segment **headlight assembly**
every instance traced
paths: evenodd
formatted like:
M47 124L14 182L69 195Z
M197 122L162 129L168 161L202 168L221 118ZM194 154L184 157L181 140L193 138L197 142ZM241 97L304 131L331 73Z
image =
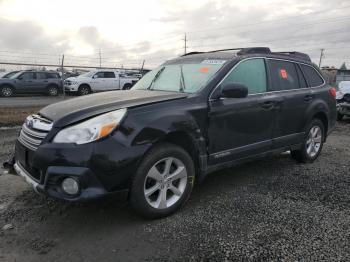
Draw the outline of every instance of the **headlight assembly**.
M55 137L53 141L55 143L68 143L83 144L91 142L107 136L114 130L115 130L126 113L126 108L118 110L103 114L92 118L73 126L68 127L60 131Z

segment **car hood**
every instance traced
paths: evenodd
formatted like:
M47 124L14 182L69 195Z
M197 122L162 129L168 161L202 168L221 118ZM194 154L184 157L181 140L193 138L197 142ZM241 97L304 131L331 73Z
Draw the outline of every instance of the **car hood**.
M184 98L188 96L188 94L171 92L144 90L128 90L126 91L113 91L88 95L60 102L47 106L39 111L40 115L54 122L53 127L60 127L100 114L122 108L126 108L170 100Z
M0 80L1 84L3 82L12 82L16 79L5 78L1 78L0 76Z

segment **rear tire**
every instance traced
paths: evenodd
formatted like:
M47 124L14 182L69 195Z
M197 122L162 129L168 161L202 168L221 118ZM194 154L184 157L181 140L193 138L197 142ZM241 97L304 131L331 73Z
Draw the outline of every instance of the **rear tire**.
M6 85L0 88L0 95L3 97L9 97L13 96L13 90L11 86Z
M58 96L58 88L55 86L50 86L49 85L48 90L47 92L49 96Z
M318 119L313 119L310 124L307 130L307 133L303 142L301 149L296 150L292 150L291 153L292 158L302 163L311 163L315 161L321 153L324 141L325 141L325 131L324 126L322 121Z
M193 160L185 150L173 144L162 144L157 146L147 153L138 168L135 176L133 180L130 192L130 203L134 210L146 218L158 218L167 216L178 210L188 199L192 191L195 177L195 170Z
M337 115L337 119L338 121L342 121L344 117L344 115L338 112Z
M133 86L130 84L125 84L122 89L123 90L128 90Z
M78 95L82 96L83 95L87 95L91 93L91 90L89 86L87 85L81 85L78 90Z

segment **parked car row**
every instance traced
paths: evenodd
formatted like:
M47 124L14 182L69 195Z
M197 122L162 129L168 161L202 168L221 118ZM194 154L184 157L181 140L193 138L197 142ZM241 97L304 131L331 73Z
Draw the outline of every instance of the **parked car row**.
M77 76L68 78L63 81L59 73L55 71L23 70L25 71L15 71L5 74L0 79L0 96L9 97L18 94L43 94L51 96L56 96L63 92L63 88L68 93L72 93L80 95L86 95L91 93L112 90L116 90L120 89L125 90L129 89L141 78L138 76L123 74L116 70L96 70Z
M120 72L116 70L96 70L74 77L67 78L64 82L64 87L66 92L75 93L80 95L84 95L89 94L93 92L98 92L112 90L116 90L120 89L125 90L130 89L139 79L138 77L126 76L122 76Z
M62 81L59 73L52 71L41 71L27 70L25 71L11 72L9 76L4 77L0 79L0 94L5 97L9 97L15 94L32 94L37 93L46 94L50 96L57 96L63 87Z

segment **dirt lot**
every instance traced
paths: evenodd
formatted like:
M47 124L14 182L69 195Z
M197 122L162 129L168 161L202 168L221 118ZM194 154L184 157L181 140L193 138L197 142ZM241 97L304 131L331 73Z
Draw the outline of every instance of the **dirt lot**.
M286 154L221 171L209 177L194 191L191 199L181 211L168 218L152 221L143 220L134 214L127 205L112 198L84 204L69 204L46 199L37 195L18 177L4 175L0 177L0 261L162 261L166 260L179 261L222 261L226 259L244 261L311 261L350 261L350 119L338 124L325 146L319 159L313 164L297 164ZM0 162L4 160L11 150L18 130L0 130ZM6 224L11 224L13 229L1 230Z
M32 113L36 113L43 107L50 104L62 101L65 99L70 99L74 96L67 96L64 98L61 96L56 97L34 96L23 96L21 97L12 97L8 98L0 97L0 127L12 126L21 125L26 117Z

